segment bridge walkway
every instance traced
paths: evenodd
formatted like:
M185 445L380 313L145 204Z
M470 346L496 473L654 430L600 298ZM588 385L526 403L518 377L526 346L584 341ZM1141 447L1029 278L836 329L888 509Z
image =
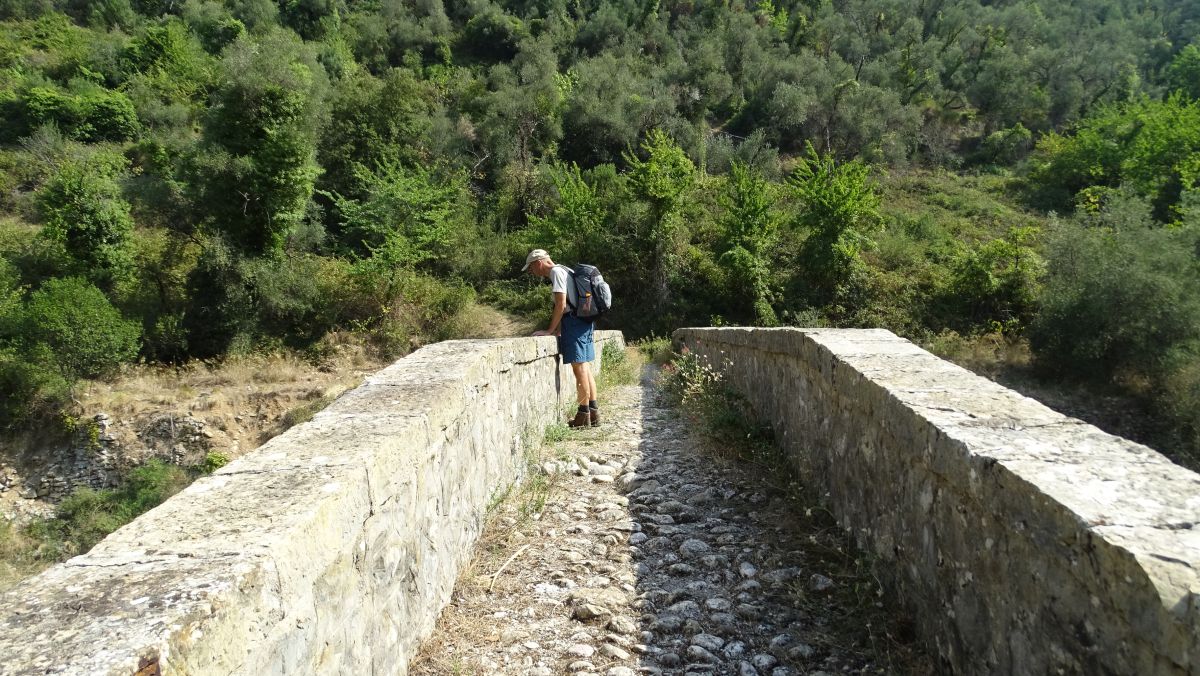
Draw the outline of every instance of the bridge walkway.
M474 560L457 582L453 598L410 669L411 674L549 675L724 674L771 676L831 673L929 673L914 649L903 616L884 608L879 587L827 516L805 508L753 466L719 455L680 413L662 400L649 371L641 384L616 387L604 393L604 425L544 444L535 472L492 510Z

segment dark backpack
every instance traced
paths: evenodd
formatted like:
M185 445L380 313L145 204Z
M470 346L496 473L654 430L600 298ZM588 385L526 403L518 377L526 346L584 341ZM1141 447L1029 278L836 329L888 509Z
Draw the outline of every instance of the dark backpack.
M592 322L611 309L612 298L611 289L597 268L587 264L577 264L572 268L568 268L569 273L576 292L576 304L570 304L568 294L568 303L571 315L582 320Z

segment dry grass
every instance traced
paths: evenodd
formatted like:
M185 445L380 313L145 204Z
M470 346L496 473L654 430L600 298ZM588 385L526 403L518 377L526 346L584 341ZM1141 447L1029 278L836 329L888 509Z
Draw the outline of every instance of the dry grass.
M634 346L628 346L621 350L614 345L610 343L605 345L602 356L602 369L597 380L597 388L601 392L623 385L636 384L639 380L647 359L643 351Z
M488 523L476 544L473 557L461 571L456 582L450 605L473 605L466 599L476 599L484 595L522 593L524 589L511 589L512 585L503 575L501 568L511 558L513 550L519 557L508 564L509 568L521 564L520 557L532 555L528 550L520 551L521 545L512 540L512 529L503 515L510 510L499 510ZM500 633L489 617L480 617L461 612L451 612L447 609L440 613L434 634L424 642L410 665L409 672L415 676L454 674L482 674L477 667L467 665L467 656L455 654L445 638L452 638L454 643L461 645L480 646L490 645L501 640ZM512 499L521 500L515 494Z
M358 385L364 376L381 368L386 363L365 346L361 339L348 335L333 336L307 359L296 353L239 356L212 363L196 362L180 367L138 365L126 368L121 375L109 381L85 381L76 386L73 416L86 420L100 413L108 414L115 423L109 431L134 459L151 452L148 441L138 435L164 416L175 418L193 417L204 422L210 436L206 443L211 450L232 459L249 451L292 426L306 420L345 391ZM23 474L38 473L45 461L43 450L61 445L63 430L50 426L0 440L0 453Z
M39 560L36 555L38 543L24 534L20 529L4 519L0 519L0 592L10 588L22 580L51 565L49 561Z
M1021 339L1013 339L999 333L990 333L973 336L963 336L953 331L946 331L928 340L923 346L936 355L979 374L995 379L1007 371L1030 368L1032 356L1028 341Z
M337 335L324 344L318 358L305 359L294 353L233 357L218 363L195 363L179 368L141 366L131 367L111 382L84 382L77 388L75 414L86 420L100 412L110 415L114 424L108 430L124 448L123 452L135 465L176 442L159 436L163 416L179 419L190 416L205 422L205 440L201 441L200 459L212 454L231 459L250 451L292 426L306 421L345 391L359 384L364 376L384 365L355 338ZM54 556L44 554L42 544L19 527L0 518L0 589L9 586L54 562ZM0 456L22 476L38 476L54 459L52 450L61 446L64 431L53 425L0 440ZM13 507L19 492L12 490L0 495L3 506Z
M534 321L521 319L490 306L474 303L465 307L455 320L455 324L452 328L454 335L463 338L500 338L528 336L539 327Z
M346 343L334 349L335 355L321 360L315 364L291 353L231 357L219 363L194 362L183 367L139 366L128 369L122 376L107 382L88 382L81 386L77 398L86 410L104 411L117 418L133 417L148 411L160 411L165 408L220 414L238 414L247 412L262 404L264 397L273 396L286 399L307 401L321 397L334 396L360 382L363 375L381 367L383 363L361 347Z
M657 366L661 366L669 362L673 359L674 355L671 338L667 337L661 337L652 335L648 337L638 341L634 345L644 356L646 359Z

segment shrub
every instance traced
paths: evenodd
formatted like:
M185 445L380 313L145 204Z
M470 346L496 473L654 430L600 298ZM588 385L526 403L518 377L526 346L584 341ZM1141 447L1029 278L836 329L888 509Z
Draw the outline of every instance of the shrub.
M722 373L693 354L685 354L675 359L665 370L660 382L663 392L671 402L701 426L705 434L723 450L739 458L762 465L773 474L786 468L786 461L774 444L770 429L757 423L747 400L729 386Z
M211 451L207 453L203 462L199 467L199 471L203 474L210 474L230 463L230 458L225 454L215 451Z
M651 363L661 366L671 361L674 356L671 339L668 337L661 337L652 335L635 343L635 345L645 356Z
M88 488L78 488L59 505L55 517L30 524L29 533L46 543L43 558L60 559L84 553L106 536L148 510L160 504L186 486L194 478L185 470L157 459L152 459L132 471L122 486L116 489L96 491Z
M84 160L67 162L39 193L39 205L45 222L44 231L47 237L61 244L77 264L77 272L104 286L127 274L130 264L129 238L133 227L129 204L121 198L118 181L128 164L123 157L114 154L97 153Z
M0 19L4 20L34 18L43 14L53 11L54 7L52 0L4 0L0 5Z
M48 124L53 124L62 129L73 132L82 121L82 112L75 98L54 87L32 87L24 95L24 105L27 127L32 128Z
M19 273L15 266L3 258L0 258L0 341L17 336L19 330L22 295Z
M181 320L187 347L194 356L213 357L224 354L236 344L247 347L273 339L294 347L305 347L345 321L369 316L371 305L363 300L350 275L350 265L341 259L285 254L261 258L246 258L233 251L218 237L208 242L188 280L188 307Z
M498 5L489 2L476 11L463 29L462 44L463 48L481 60L509 61L516 55L519 42L530 33L519 18L506 14Z
M525 277L520 279L496 281L487 285L481 293L481 299L492 306L520 317L548 322L551 310L550 295L544 285L537 280Z
M72 137L84 141L118 141L133 139L141 129L133 103L124 93L105 89L96 85L84 85L79 92L67 91L51 86L34 86L25 92L22 102L25 128L29 130L48 124L56 125Z
M994 131L983 140L976 154L976 159L983 163L1007 165L1015 162L1025 155L1032 146L1032 133L1021 124L1017 124L1011 128Z
M130 239L133 263L131 274L116 286L111 295L113 301L127 316L141 318L145 330L142 354L149 361L180 363L187 359L187 334L182 322L184 309L187 305L187 279L203 249L199 244L163 229L145 228L139 230L136 237Z
M148 328L144 337L144 349L147 360L165 363L180 364L187 360L188 352L187 332L184 327L181 315L173 314L165 314L157 317L152 328Z
M354 303L347 293L352 284L350 277L350 264L341 259L320 257L311 255L281 255L276 257L246 261L243 266L255 309L256 330L264 335L279 336L294 347L306 346L337 326L346 313L354 311Z
M603 389L613 386L634 384L638 382L642 367L646 360L644 354L636 348L631 347L623 349L611 342L605 342L602 352L602 369L598 384Z
M1086 188L1127 186L1151 200L1155 218L1161 222L1170 222L1179 218L1180 197L1200 179L1200 101L1191 101L1178 92L1161 101L1145 98L1100 109L1082 122L1074 135L1069 137L1051 133L1039 139L1030 177L1049 207L1067 207Z
M369 313L359 317L347 317L348 321L368 330L386 358L404 354L422 343L458 337L461 320L465 312L475 301L475 289L459 280L444 280L408 269L389 266L379 258L373 257L356 262L350 272L353 303Z
M776 195L770 183L739 162L733 162L726 192L722 195L721 204L725 212L721 220L724 251L717 260L725 274L729 306L739 320L749 320L755 324L769 326L777 324L778 320L771 304L773 294L769 280L770 263L779 217L775 207Z
M80 96L80 107L83 119L83 123L77 132L88 141L121 141L135 138L140 130L140 126L135 108L132 102L124 93L98 89Z
M182 324L190 354L195 357L208 358L223 355L240 335L252 332L254 323L254 307L252 294L246 279L242 258L218 237L208 241L195 266L189 274L187 284L188 305L183 315Z
M185 101L203 92L213 81L213 64L210 57L204 52L198 39L190 33L186 24L178 19L170 19L160 24L147 26L125 46L122 55L124 70L130 73L146 73L157 90L172 100Z
M277 434L291 428L311 421L314 416L333 402L334 396L319 396L309 401L295 407L284 413L277 427Z
M221 3L211 2L189 2L184 5L182 15L185 21L207 51L212 54L216 54L243 35L246 31L246 25L230 13Z
M819 155L810 143L806 153L788 182L801 205L793 224L793 229L809 232L800 252L804 265L803 278L808 283L810 304L819 306L829 304L852 304L860 285L855 279L862 276L860 252L870 241L867 235L880 224L879 197L875 188L868 180L870 168L861 161L837 162L832 155Z
M1200 99L1200 45L1190 44L1183 48L1175 57L1167 70L1167 82L1170 89L1181 92L1193 100Z
M315 161L316 137L323 109L322 100L327 83L325 73L314 57L311 48L283 30L263 37L258 43L242 37L223 51L224 80L208 112L202 149L191 157L187 185L194 204L210 226L224 235L230 244L249 255L280 252L289 233L303 221L313 193L314 181L321 172Z
M1014 228L1003 238L996 239L960 255L952 266L947 285L943 291L941 301L949 312L948 324L967 327L988 322L1023 324L1033 315L1038 289L1038 279L1043 271L1043 262L1031 245L1037 232L1032 228Z
M452 280L441 280L431 276L416 274L407 279L396 303L392 305L394 315L408 315L418 319L421 333L432 340L443 340L455 337L456 321L459 315L474 301L476 296L473 288L460 281Z
M65 377L97 377L113 371L121 364L131 360L138 354L140 330L136 323L124 320L100 290L85 280L74 278L50 280L30 296L24 312L25 340L47 345Z
M1174 348L1200 337L1200 276L1195 261L1200 232L1194 227L1174 229L1152 226L1140 221L1089 227L1076 221L1061 224L1047 246L1049 273L1040 299L1041 309L1030 327L1029 340L1039 362L1055 371L1109 378L1121 375L1157 377L1162 374L1168 354Z
M0 348L0 427L11 427L19 425L57 408L69 401L70 382L60 371L53 355L45 345L37 345L24 351Z
M456 233L462 232L465 215L459 205L467 186L460 175L444 179L421 167L410 168L398 163L384 162L371 171L359 166L354 175L366 199L358 200L332 195L341 219L340 236L348 250L384 257L389 265L417 266L444 258L449 254Z

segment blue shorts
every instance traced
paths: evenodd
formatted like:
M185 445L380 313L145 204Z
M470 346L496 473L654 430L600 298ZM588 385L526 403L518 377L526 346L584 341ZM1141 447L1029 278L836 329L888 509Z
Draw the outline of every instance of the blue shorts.
M595 357L593 338L593 324L565 313L560 322L560 335L557 340L561 356L565 364L594 361Z

